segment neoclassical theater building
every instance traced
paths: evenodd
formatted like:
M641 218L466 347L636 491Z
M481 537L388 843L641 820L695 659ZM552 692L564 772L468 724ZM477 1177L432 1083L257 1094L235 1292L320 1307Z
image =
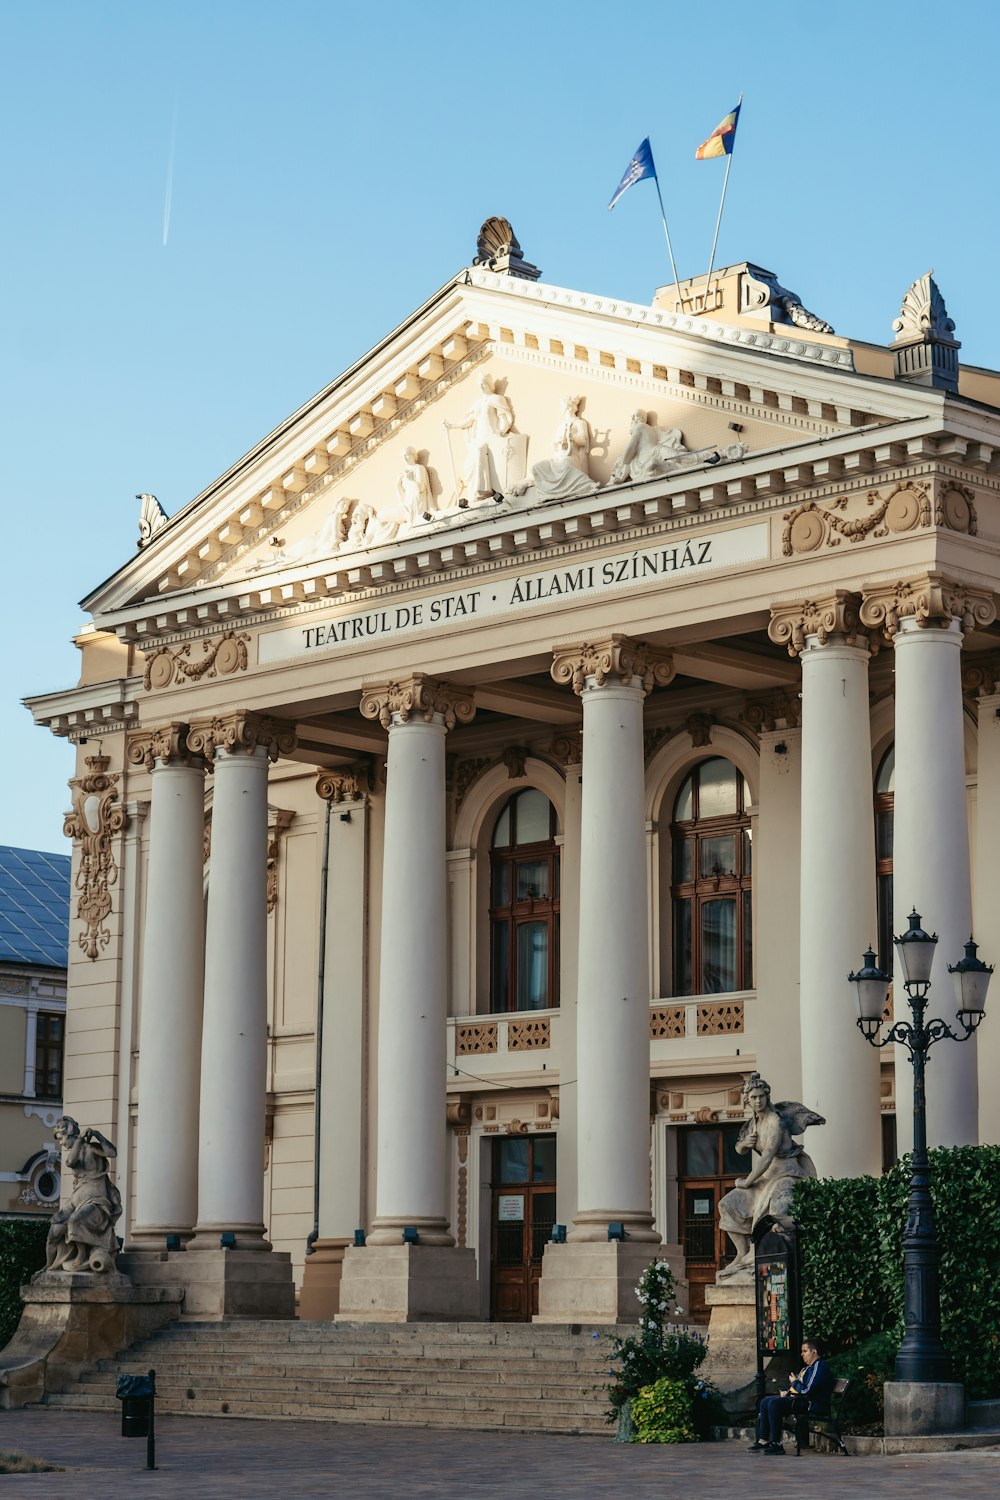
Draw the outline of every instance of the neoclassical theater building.
M929 275L910 287L884 346L838 335L768 271L747 262L657 292L647 306L545 283L502 219L484 224L475 261L171 518L144 495L138 550L86 598L78 685L28 700L36 722L79 746L72 796L73 886L64 1108L116 1140L129 1274L184 1284L190 1311L381 1319L466 1318L612 1322L630 1308L635 1275L660 1247L687 1279L694 1315L727 1252L717 1227L718 1199L748 1163L733 1152L752 1071L828 1120L807 1142L821 1175L873 1173L908 1141L909 1067L859 1036L846 977L870 942L891 966L891 939L914 905L940 938L931 1011L954 1018L949 963L973 931L987 960L1000 958L1000 373L960 364L955 328ZM1000 1140L1000 1023L987 1020L976 1041L942 1048L928 1079L932 1142Z

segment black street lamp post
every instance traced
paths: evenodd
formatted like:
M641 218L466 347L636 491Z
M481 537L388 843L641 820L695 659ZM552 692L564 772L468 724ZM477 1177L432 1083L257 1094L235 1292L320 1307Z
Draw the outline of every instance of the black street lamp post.
M904 1337L895 1362L896 1382L940 1383L951 1379L950 1359L941 1342L938 1262L940 1253L931 1194L926 1132L925 1066L930 1046L946 1037L960 1042L971 1037L983 1018L987 988L993 970L976 957L977 945L969 938L964 959L947 968L954 982L961 1036L939 1018L924 1019L937 937L922 930L920 915L912 911L907 932L894 939L913 1022L896 1021L883 1039L881 1029L890 976L878 969L873 949L867 949L861 970L848 976L856 991L859 1028L871 1045L881 1048L893 1043L905 1046L913 1069L913 1144L907 1221L904 1233Z

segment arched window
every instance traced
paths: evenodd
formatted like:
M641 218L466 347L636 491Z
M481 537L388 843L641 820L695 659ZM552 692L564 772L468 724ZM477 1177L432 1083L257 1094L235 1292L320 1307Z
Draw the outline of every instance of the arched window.
M893 913L893 829L894 807L894 746L890 746L880 763L875 784L875 823L878 954L880 967L891 974L893 967L893 946L892 935Z
M675 801L672 828L672 868L673 994L677 996L738 991L752 987L751 833L744 776L727 760L717 757L700 762L686 778Z
M556 810L541 791L531 787L511 797L498 816L491 841L490 870L491 1012L544 1010L559 1005L559 849L555 841L559 830Z

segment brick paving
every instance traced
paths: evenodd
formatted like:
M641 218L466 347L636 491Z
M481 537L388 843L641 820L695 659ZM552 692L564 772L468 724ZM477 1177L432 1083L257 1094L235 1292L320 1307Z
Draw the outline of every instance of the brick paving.
M628 1495L629 1500L727 1500L749 1491L812 1500L880 1500L996 1496L1000 1487L1000 1448L900 1458L846 1458L816 1454L770 1459L748 1454L740 1443L661 1447L615 1445L607 1437L447 1432L391 1426L164 1416L157 1421L159 1471L145 1472L145 1442L120 1438L118 1418L102 1413L33 1409L0 1413L0 1447L17 1449L65 1465L66 1473L3 1477L3 1500L91 1500L99 1494L193 1500L297 1500L301 1497L445 1497L462 1500L532 1493L556 1500Z

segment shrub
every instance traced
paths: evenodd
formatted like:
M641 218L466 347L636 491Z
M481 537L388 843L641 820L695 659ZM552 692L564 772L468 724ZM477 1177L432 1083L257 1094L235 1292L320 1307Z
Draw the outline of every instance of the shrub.
M698 1441L693 1422L691 1396L684 1381L664 1377L641 1389L632 1400L632 1416L635 1428L635 1440L644 1443L677 1443Z
M894 1362L899 1342L898 1334L894 1330L876 1334L830 1357L828 1362L833 1373L852 1382L842 1410L842 1421L854 1428L881 1427L884 1415L883 1385L886 1381L893 1379Z
M898 1346L903 1332L903 1240L909 1191L910 1159L907 1155L880 1179L806 1180L797 1186L792 1210L799 1228L805 1331L844 1351L854 1349L879 1335ZM964 1382L969 1399L1000 1397L1000 1291L995 1270L1000 1261L1000 1146L969 1146L931 1151L931 1188L941 1248L940 1275L943 1343L952 1357L955 1378Z
M707 1435L709 1428L721 1420L718 1394L710 1383L699 1378L697 1372L708 1352L701 1336L682 1329L669 1329L665 1325L670 1314L679 1315L682 1310L676 1305L674 1280L667 1261L655 1261L643 1274L636 1292L643 1309L637 1333L612 1340L611 1358L620 1368L611 1372L614 1380L607 1386L610 1402L608 1422L617 1422L625 1403L635 1402L642 1391L666 1380L679 1384L688 1395L688 1421L699 1435Z
M45 1243L49 1226L49 1220L25 1219L0 1220L0 1349L8 1343L18 1324L24 1306L18 1291L45 1262Z

